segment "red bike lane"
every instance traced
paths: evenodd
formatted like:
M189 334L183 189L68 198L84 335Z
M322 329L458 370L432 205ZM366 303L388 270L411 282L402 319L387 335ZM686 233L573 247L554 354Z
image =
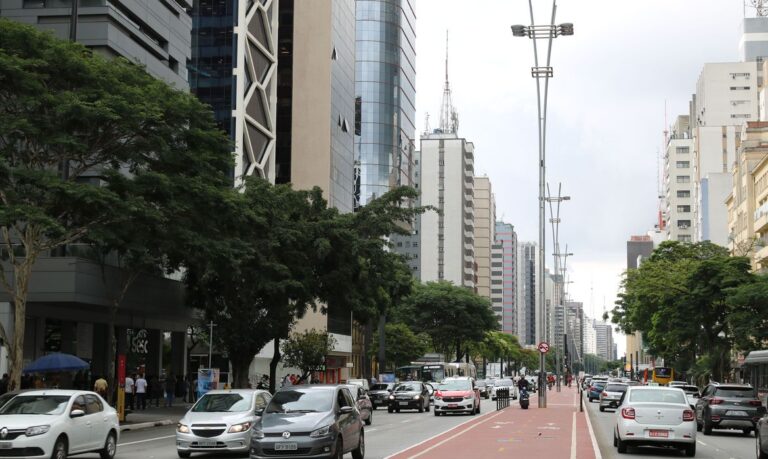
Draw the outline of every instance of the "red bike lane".
M531 393L531 407L527 410L522 410L516 401L512 401L508 408L486 414L386 458L393 459L436 458L449 459L509 457L514 456L574 459L601 459L589 430L586 410L579 413L577 389L564 387L559 394L553 389L547 393L547 408L537 408L537 394Z

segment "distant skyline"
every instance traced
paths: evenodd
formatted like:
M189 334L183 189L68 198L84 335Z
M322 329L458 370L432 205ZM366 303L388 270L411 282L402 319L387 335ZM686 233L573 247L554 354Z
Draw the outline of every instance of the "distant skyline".
M676 115L688 113L688 104L704 63L738 61L739 26L745 10L741 2L718 0L648 0L630 5L596 0L559 0L556 23L574 22L575 35L556 39L553 48L554 77L551 81L547 146L547 180L553 188L562 181L564 194L573 197L561 207L560 243L575 255L568 259L569 291L572 300L583 302L588 316L599 318L613 307L622 273L626 267L626 242L631 235L645 234L657 221L658 158L662 150L665 125L672 124ZM514 225L520 241L538 241L538 188L535 80L529 74L534 61L530 39L511 37L511 24L530 24L527 1L487 0L469 3L457 0L418 0L416 4L417 100L417 137L424 129L425 114L430 113L430 126L437 127L444 78L445 32L450 34L449 71L454 103L460 116L459 135L475 143L475 174L490 176L495 194L498 218ZM551 0L534 0L537 25L549 22ZM552 267L551 230L547 228L547 267ZM625 341L622 336L617 337L620 357L624 353Z

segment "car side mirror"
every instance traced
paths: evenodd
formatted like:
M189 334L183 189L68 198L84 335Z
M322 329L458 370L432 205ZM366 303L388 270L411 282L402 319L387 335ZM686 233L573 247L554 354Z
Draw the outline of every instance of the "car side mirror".
M254 412L255 415L258 416L262 416L263 414L265 409L263 408L257 408Z
M353 407L349 406L344 406L340 408L339 413L342 414L348 414L353 412Z
M70 412L70 417L72 418L76 418L81 417L85 415L85 411L84 411L80 409L75 409Z

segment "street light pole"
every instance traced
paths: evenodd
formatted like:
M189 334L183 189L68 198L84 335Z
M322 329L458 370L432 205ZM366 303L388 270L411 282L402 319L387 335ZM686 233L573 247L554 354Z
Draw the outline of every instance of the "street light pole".
M567 345L567 341L563 339L563 335L567 336L567 312L564 305L564 299L565 285L560 277L559 261L560 253L559 242L560 204L564 201L570 201L570 196L562 196L562 184L558 184L558 195L554 198L547 183L547 196L545 200L549 205L554 251L553 256L554 266L553 271L554 293L552 301L552 306L556 312L558 307L563 308L563 333L554 333L556 346L555 353L556 392L561 392L561 380L563 356L564 349ZM556 322L558 318L558 314L554 314ZM557 322L553 326L558 330ZM552 207L555 202L556 206Z
M556 0L553 0L551 20L549 25L535 25L534 14L532 0L529 0L529 6L531 22L531 26L516 25L510 26L514 37L529 37L533 44L535 66L531 70L532 77L536 79L538 120L539 166L539 268L538 277L540 302L538 312L540 325L538 331L540 341L546 337L546 301L545 278L545 170L546 118L549 80L553 75L553 71L550 65L553 39L561 35L573 35L573 24L566 23L555 26L556 8ZM537 39L548 39L546 62L546 66L539 67ZM546 371L544 353L540 353L539 366L539 387L546 387L545 375ZM546 408L547 402L547 390L539 390L538 395L539 408ZM544 79L544 89L542 97L541 79Z

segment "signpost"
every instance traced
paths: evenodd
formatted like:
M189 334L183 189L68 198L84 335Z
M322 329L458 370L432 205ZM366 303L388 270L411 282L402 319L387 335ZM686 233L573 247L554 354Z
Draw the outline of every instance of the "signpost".
M540 353L545 354L549 351L549 344L546 342L540 342L537 347Z

